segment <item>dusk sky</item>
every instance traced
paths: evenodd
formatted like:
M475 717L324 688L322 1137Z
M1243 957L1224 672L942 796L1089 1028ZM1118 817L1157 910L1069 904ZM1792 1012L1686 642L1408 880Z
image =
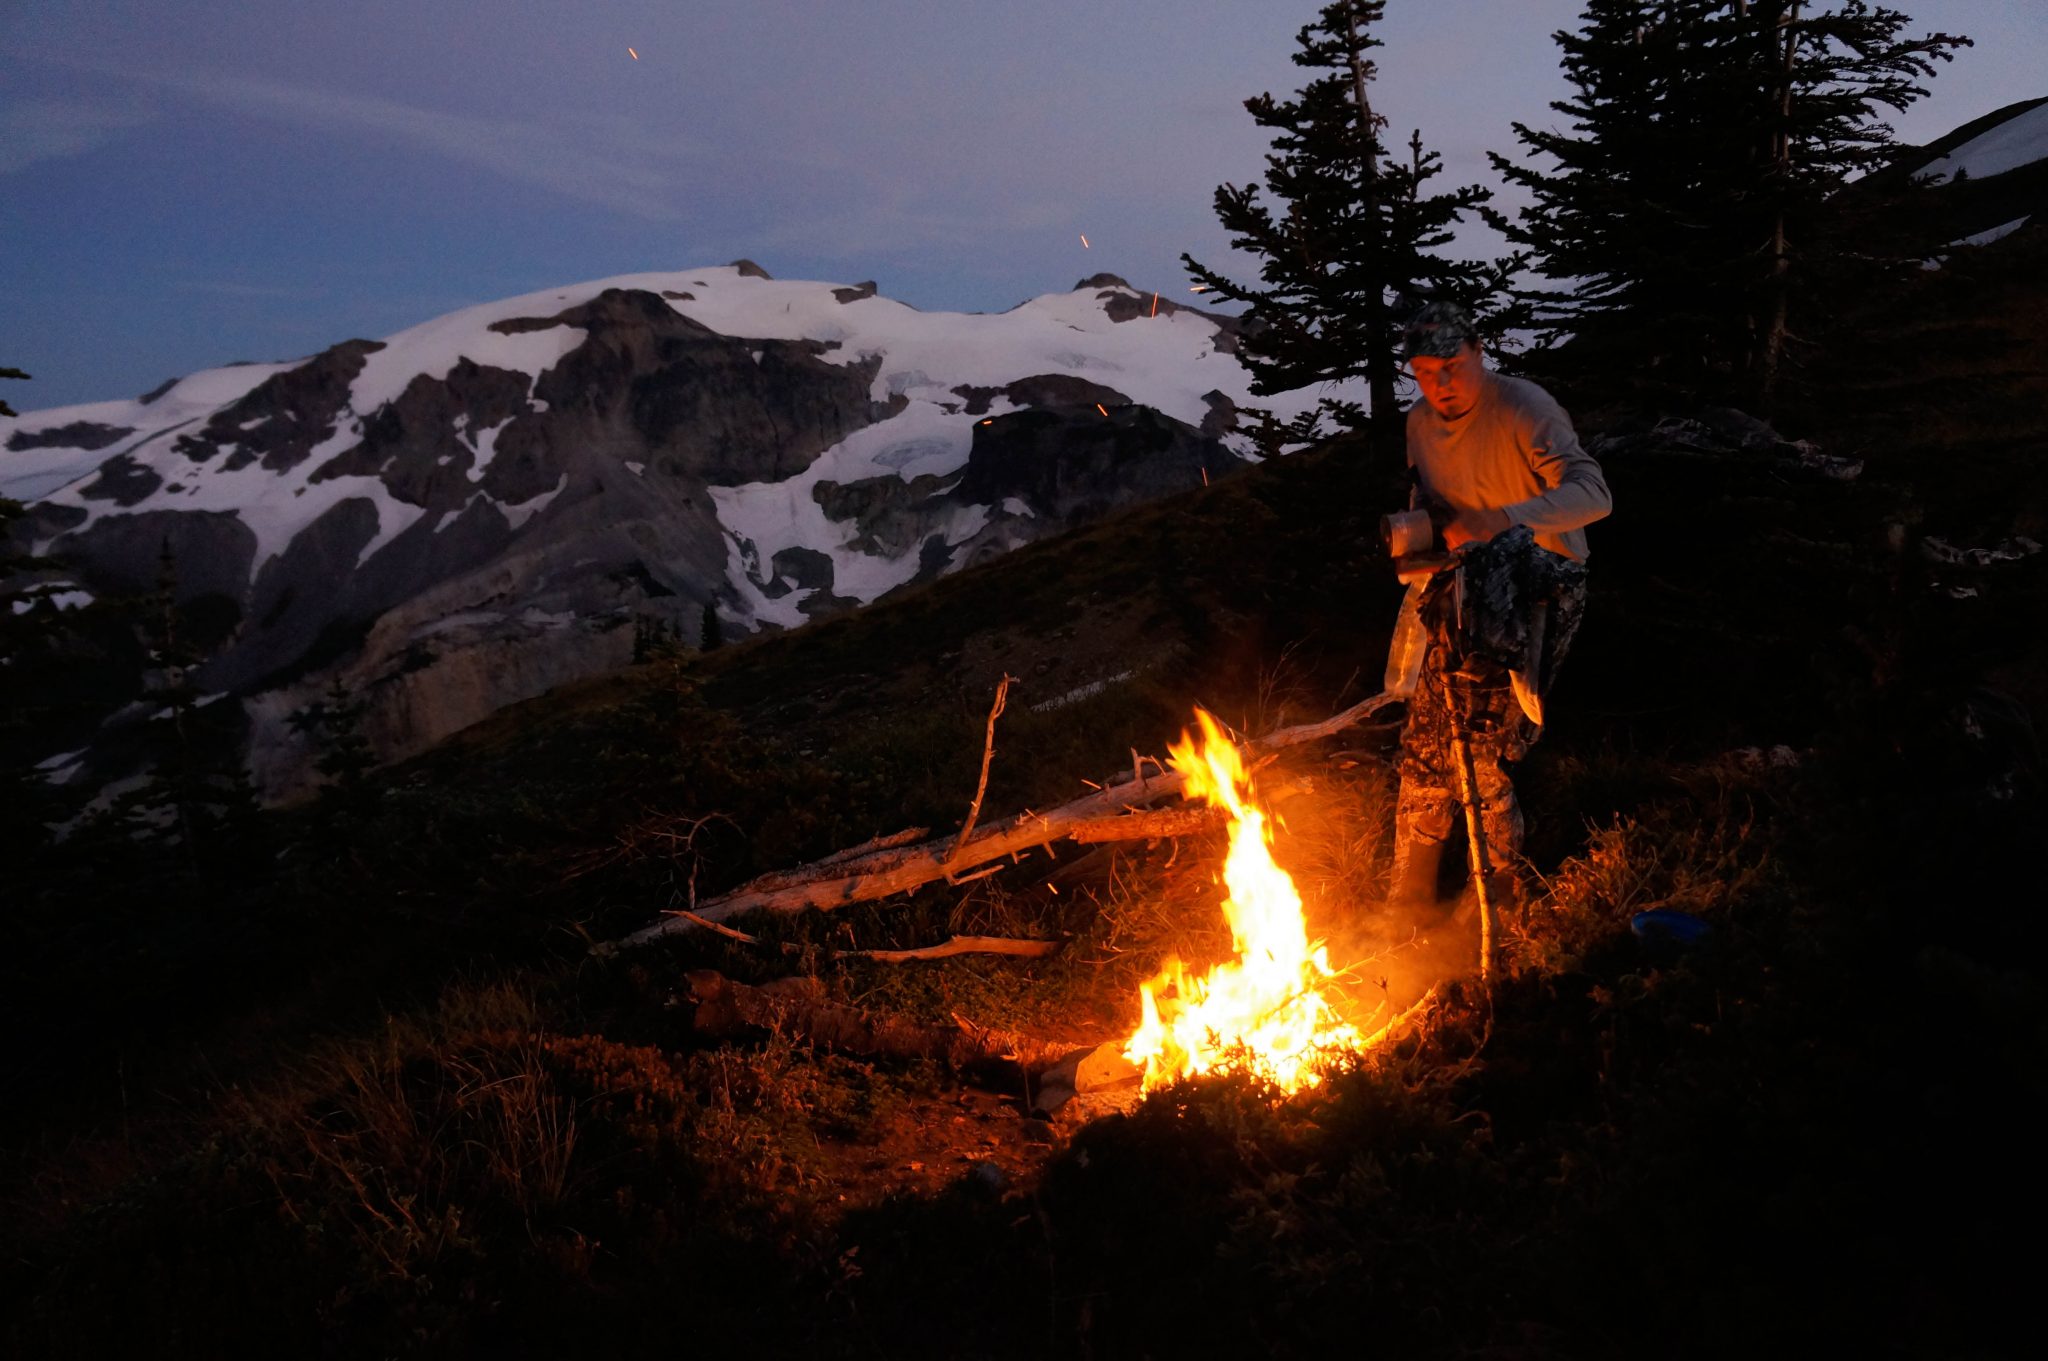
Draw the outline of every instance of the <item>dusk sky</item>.
M290 359L354 336L379 337L467 304L607 275L755 259L780 278L877 279L884 294L926 309L998 311L1101 270L1185 297L1180 252L1232 267L1209 203L1218 182L1256 179L1266 143L1241 106L1246 95L1297 88L1292 35L1317 12L1314 0L1042 0L1037 4L874 0L860 6L766 0L468 0L371 0L314 6L268 0L4 0L0 23L0 361L35 375L0 392L19 411L138 394L165 378L232 361ZM1565 94L1550 33L1574 19L1580 0L1391 0L1376 100L1400 137L1416 126L1448 162L1443 184L1493 181L1484 150L1513 151L1511 121L1550 122L1546 103ZM2006 104L2048 93L2048 4L2040 0L1899 0L1917 24L1975 37L1896 128L1917 143Z

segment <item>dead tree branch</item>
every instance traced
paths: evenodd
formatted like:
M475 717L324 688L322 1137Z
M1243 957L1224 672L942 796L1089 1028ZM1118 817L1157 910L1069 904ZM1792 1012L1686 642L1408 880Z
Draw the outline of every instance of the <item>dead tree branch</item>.
M961 850L968 843L981 810L992 762L993 746L996 723L1005 708L1008 690L1014 678L1005 673L999 681L987 721L984 750L977 787L968 812L954 847L953 858L957 859Z
M1179 794L1184 778L1170 769L1156 776L1117 783L1045 812L1028 811L990 824L962 844L950 838L907 845L895 844L857 856L842 855L808 865L768 874L699 905L693 917L716 923L749 910L800 911L809 908L829 909L890 896L1021 850L1073 837L1081 829L1089 840L1130 839L1186 834L1179 815L1140 815L1136 811ZM1268 754L1334 735L1400 700L1383 692L1322 721L1276 730L1246 744L1250 752ZM672 916L599 949L603 951L643 944L702 924L696 920ZM1181 826L1181 831L1154 831L1155 826ZM1169 822L1151 823L1152 816L1167 816Z
M953 936L941 944L901 950L862 949L829 951L832 959L863 958L886 963L898 963L941 959L967 954L988 954L1014 957L1037 958L1051 954L1059 948L1061 941L982 936ZM743 944L759 947L764 943L759 937L708 919L693 911L675 910L672 915L714 933ZM795 942L782 942L779 947L784 954L799 954L805 947Z

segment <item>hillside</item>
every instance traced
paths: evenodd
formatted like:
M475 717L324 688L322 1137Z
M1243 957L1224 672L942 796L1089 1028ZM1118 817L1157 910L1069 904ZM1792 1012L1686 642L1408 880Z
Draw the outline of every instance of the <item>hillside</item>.
M1604 418L1595 428L1618 511L1593 530L1593 603L1523 783L1544 893L1509 923L1508 976L1492 1000L1452 979L1418 1031L1307 1098L1276 1106L1243 1082L1189 1083L1095 1123L1029 1119L1015 1070L862 1057L771 1032L733 1039L699 1033L683 975L708 966L744 982L803 975L865 1013L1092 1042L1126 1034L1161 955L1216 956L1215 836L1027 858L992 878L838 912L744 922L761 946L703 937L601 959L586 948L750 877L911 825L956 828L973 793L990 696L1004 673L1021 679L996 730L988 815L1057 802L1163 748L1200 702L1248 733L1322 714L1375 689L1398 594L1371 531L1400 477L1341 445L1261 465L795 631L699 654L683 649L510 708L423 757L247 828L200 859L120 842L64 846L32 866L5 990L18 1045L6 1076L9 1343L23 1352L216 1354L226 1347L452 1355L738 1347L764 1355L1319 1354L1343 1336L1402 1355L1705 1356L1760 1350L1997 1354L2005 1349L2030 1264L2004 1248L2043 1190L2019 1119L2042 1095L2043 980L2029 938L2044 790L2037 733L2048 718L2048 577L2047 384L2048 248L2035 230L1965 253L1872 307L1855 345L1813 371L1817 397L1774 436L1713 410ZM1313 927L1365 965L1350 986L1410 990L1470 948L1456 923L1379 920L1390 784L1384 727L1306 751L1266 772ZM885 965L832 951L927 945L957 933L1059 939L1050 958ZM1632 916L1658 906L1702 917L1711 942L1684 952L1631 933Z

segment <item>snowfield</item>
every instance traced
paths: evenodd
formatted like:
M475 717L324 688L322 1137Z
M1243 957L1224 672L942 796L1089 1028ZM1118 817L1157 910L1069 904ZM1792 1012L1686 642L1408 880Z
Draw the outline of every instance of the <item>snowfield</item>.
M466 308L392 335L363 362L332 435L297 465L281 473L254 463L228 472L224 456L197 463L175 449L179 433L203 429L211 416L270 378L307 362L233 366L189 375L154 397L28 412L0 422L0 448L77 424L86 444L106 438L91 426L130 431L97 450L61 443L0 452L0 496L74 506L93 518L163 509L236 512L257 537L252 573L286 549L300 530L345 498L366 497L376 508L379 530L358 561L364 561L426 513L393 497L377 475L311 478L319 468L360 441L365 423L420 375L443 379L462 360L524 374L532 384L585 341L586 332L569 324L500 334L493 322L556 316L613 288L653 293L690 319L732 338L825 341L824 362L846 365L879 360L871 397L904 404L893 416L855 432L794 478L714 490L716 513L730 540L729 582L759 620L800 624L803 590L769 598L758 575L779 551L813 548L832 558L836 594L867 602L916 575L917 557L888 559L854 549L855 526L828 520L810 494L817 482L949 474L966 463L976 421L1015 409L998 391L985 412L969 415L958 386L1000 389L1021 377L1062 373L1107 386L1192 426L1203 422L1212 390L1239 404L1270 406L1284 421L1328 394L1364 401L1362 385L1254 399L1244 367L1218 344L1216 324L1167 304L1151 315L1154 295L1128 287L1089 287L1035 298L1003 314L923 312L893 300L822 281L773 280L735 266L613 276ZM129 507L79 495L98 467L121 454L157 473L162 485ZM493 456L499 427L456 431L478 454L469 476L479 481ZM499 505L516 530L542 512L562 487L520 503ZM952 543L970 537L988 520L986 509L944 529ZM1115 323L1105 309L1105 293L1119 293L1139 314ZM1239 453L1250 453L1248 440L1231 437Z
M1945 182L1964 172L1972 180L1992 177L2048 157L2048 104L2043 104L2009 119L1923 167L1918 173L1937 176Z

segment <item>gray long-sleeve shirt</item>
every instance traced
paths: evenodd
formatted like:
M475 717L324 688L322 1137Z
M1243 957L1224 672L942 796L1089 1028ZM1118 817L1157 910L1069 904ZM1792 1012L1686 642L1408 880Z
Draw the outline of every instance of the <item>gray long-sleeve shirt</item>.
M1488 370L1474 408L1455 420L1446 420L1420 400L1406 414L1406 454L1423 490L1457 510L1500 509L1516 524L1528 526L1541 547L1582 562L1588 557L1584 526L1611 513L1612 497L1598 463L1582 448L1567 413L1537 384Z

